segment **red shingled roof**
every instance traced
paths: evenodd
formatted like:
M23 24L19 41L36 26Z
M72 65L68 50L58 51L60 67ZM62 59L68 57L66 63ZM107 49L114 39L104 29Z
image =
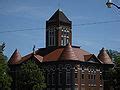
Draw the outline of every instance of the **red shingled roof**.
M48 21L49 22L61 22L70 23L71 25L71 21L67 18L63 12L58 9L52 16Z
M52 61L57 61L59 58L61 54L64 49L65 48L60 48L56 49L53 51L44 56L43 61L43 62Z
M18 61L18 64L25 62L28 60L32 59L30 58L37 60L38 62L42 62L43 58L42 56L31 53L27 55L23 57L22 57L20 61Z
M62 53L59 58L59 60L78 60L78 59L75 54L70 44L68 44L64 49Z
M79 60L80 61L86 61L84 57L84 55L90 55L90 53L82 49L78 48L72 48L76 56Z
M10 60L12 59L13 63L12 61L12 64L19 64L23 62L25 62L31 58L34 58L40 62L48 62L52 61L67 60L74 60L83 61L83 62L87 60L85 56L85 55L89 55L91 54L81 49L79 48L81 47L77 47L69 45L64 47L50 48L42 48L36 51L36 52L33 56L33 53L31 53L21 58L21 60L16 61L13 56L12 56Z
M45 55L44 54L43 61L43 62L56 61L58 61L62 55L60 55L64 52L66 52L65 49L67 47L59 47L55 49ZM74 52L74 55L77 59L79 61L85 61L84 56L85 55L89 55L91 54L83 50L78 47L72 47L71 46L72 50L71 50L73 54ZM48 50L44 50L43 52L46 51ZM47 47L46 49L48 49ZM40 50L41 53L40 54L42 53ZM73 55L72 54L72 56L73 56ZM71 60L71 59L70 58L70 60ZM76 59L75 58L75 60L76 60Z
M17 64L21 59L22 58L18 50L16 49L12 55L8 62L8 64Z
M98 58L105 64L113 64L113 63L107 52L103 47L100 51L99 55L98 53Z

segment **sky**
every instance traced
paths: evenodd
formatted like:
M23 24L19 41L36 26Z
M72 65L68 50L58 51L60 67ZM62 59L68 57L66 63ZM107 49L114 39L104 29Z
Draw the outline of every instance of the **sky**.
M23 56L31 52L32 52L33 45L36 45L36 49L45 47L45 34L46 20L48 20L54 13L57 9L61 9L65 14L72 22L72 36L73 40L72 41L74 46L81 46L81 48L93 54L97 55L102 47L104 47L107 49L117 50L120 51L120 10L113 6L111 9L107 8L105 4L108 0L0 0L0 43L3 42L7 43L6 44L5 50L4 52L8 57L9 58L15 50L16 49L18 49L21 55ZM120 5L120 0L113 0L114 4Z

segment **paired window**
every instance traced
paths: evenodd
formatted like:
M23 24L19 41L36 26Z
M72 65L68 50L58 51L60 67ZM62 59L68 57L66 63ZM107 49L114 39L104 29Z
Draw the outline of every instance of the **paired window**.
M69 42L70 36L69 38L70 34L69 36L70 31L65 28L66 29L62 29L61 41L61 45L64 46L66 46Z
M47 75L47 84L49 85L53 84L51 85L55 85L56 81L55 78L56 80L55 75L54 71L53 73L51 73L49 72Z
M88 74L88 79L94 79L95 81L96 75L94 74L90 75L92 74Z
M48 30L48 45L51 46L55 46L56 44L56 30L54 29L52 30Z

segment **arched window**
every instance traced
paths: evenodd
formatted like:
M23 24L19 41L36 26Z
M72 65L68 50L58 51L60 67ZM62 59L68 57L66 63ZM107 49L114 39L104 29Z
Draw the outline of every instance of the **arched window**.
M69 64L67 64L65 65L66 71L70 71L72 68L73 67Z

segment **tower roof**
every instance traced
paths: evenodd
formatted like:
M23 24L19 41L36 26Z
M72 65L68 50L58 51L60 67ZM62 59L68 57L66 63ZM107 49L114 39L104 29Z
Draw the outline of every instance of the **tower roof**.
M49 22L62 22L66 23L71 24L71 22L65 15L62 11L58 9L48 21Z
M60 60L79 60L76 56L70 44L68 44L64 49L59 59Z
M106 50L104 49L106 48L102 48L100 51L99 55L98 53L98 58L105 64L113 64L113 63Z
M16 49L10 58L8 62L10 64L17 64L17 61L18 63L21 59L22 58L18 50Z

